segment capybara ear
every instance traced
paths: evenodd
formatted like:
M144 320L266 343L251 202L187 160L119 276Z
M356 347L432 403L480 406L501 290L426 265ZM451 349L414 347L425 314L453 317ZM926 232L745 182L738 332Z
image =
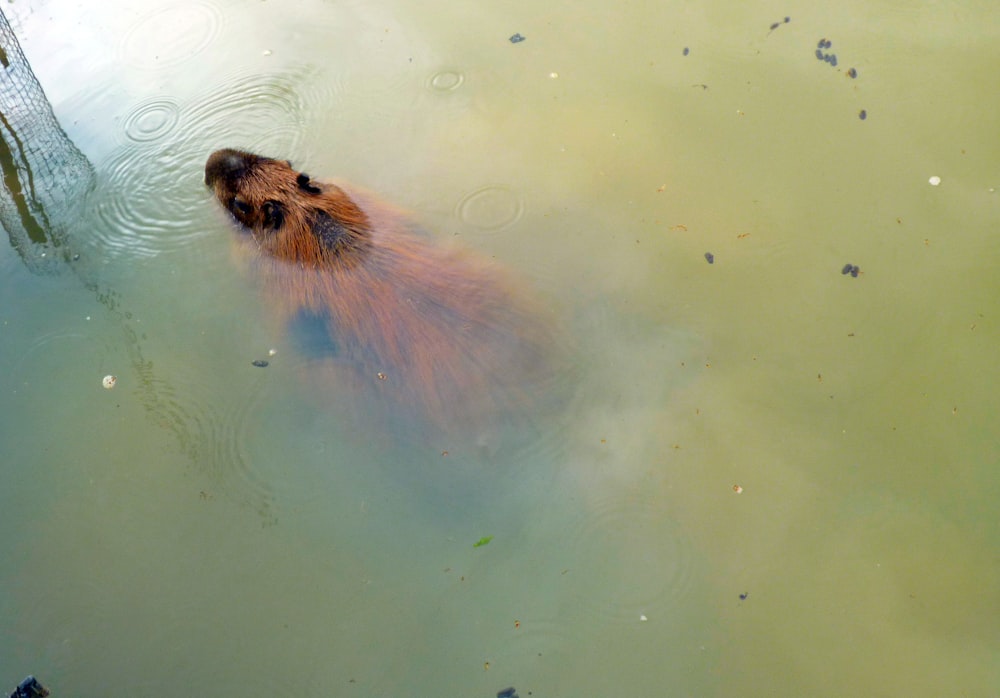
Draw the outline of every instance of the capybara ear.
M311 226L314 233L323 247L329 250L335 250L348 239L348 231L342 224L329 214L322 210L315 210L311 216Z
M317 194L321 193L321 189L311 183L309 175L303 173L299 173L296 180L299 188L310 194Z
M279 230L282 226L284 222L284 209L280 202L273 200L268 200L262 205L263 223L263 227L274 230Z

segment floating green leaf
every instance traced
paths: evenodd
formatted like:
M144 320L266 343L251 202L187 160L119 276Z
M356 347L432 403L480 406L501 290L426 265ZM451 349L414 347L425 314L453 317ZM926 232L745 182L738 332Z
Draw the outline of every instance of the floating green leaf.
M475 543L474 543L473 547L476 548L486 545L492 541L493 537L492 535L486 536L480 539Z

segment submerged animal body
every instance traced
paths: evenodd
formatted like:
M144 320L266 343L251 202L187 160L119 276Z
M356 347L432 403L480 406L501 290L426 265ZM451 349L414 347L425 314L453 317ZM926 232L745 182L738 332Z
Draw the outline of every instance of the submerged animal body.
M354 374L354 380L383 395L390 404L404 407L436 425L460 425L504 411L522 410L542 392L551 373L552 326L541 304L495 264L464 249L442 244L425 235L400 211L345 184L317 182L285 162L230 148L213 153L206 163L205 182L239 225L238 243L262 278L265 297L283 321L292 322L304 317L320 326L331 363Z

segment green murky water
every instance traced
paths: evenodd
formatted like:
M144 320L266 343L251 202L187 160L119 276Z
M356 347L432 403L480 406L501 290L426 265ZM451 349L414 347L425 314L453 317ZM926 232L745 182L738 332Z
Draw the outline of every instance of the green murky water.
M158 5L19 3L4 8L65 133L94 168L90 195L58 223L75 261L37 264L41 248L0 247L0 442L0 553L0 679L10 686L33 672L58 695L225 695L490 696L512 684L522 696L992 695L1000 683L1000 557L996 349L1000 336L998 98L991 88L998 57L992 7L847 3L827 8L729 3L464 5L226 3L208 0ZM339 419L353 401L302 378L304 364L229 251L229 226L200 181L208 152L237 145L291 160L317 177L346 177L407 208L441 239L456 239L518 272L556 310L572 337L572 399L515 449L503 437L456 459L394 446L384 432L359 433ZM266 371L249 365L277 349ZM119 376L114 391L100 387L106 373Z

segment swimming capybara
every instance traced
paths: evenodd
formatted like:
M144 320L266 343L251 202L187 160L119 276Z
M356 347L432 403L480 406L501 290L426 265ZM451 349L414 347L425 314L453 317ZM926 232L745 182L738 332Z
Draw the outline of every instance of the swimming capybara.
M262 278L265 299L286 323L312 323L322 337L323 352L341 375L352 373L354 386L384 396L384 401L436 426L465 426L500 414L526 410L544 390L552 369L553 328L543 305L495 264L469 251L434 240L398 210L344 183L316 182L284 160L271 159L240 150L226 149L212 153L205 166L205 182L239 226L238 243Z

